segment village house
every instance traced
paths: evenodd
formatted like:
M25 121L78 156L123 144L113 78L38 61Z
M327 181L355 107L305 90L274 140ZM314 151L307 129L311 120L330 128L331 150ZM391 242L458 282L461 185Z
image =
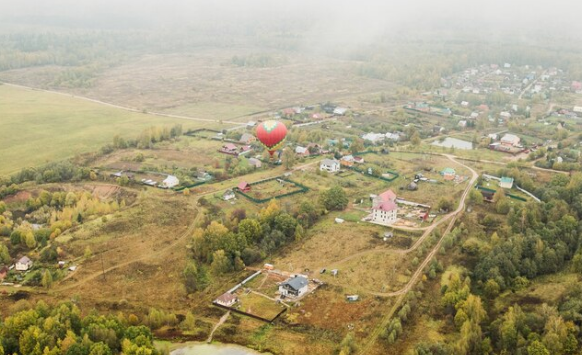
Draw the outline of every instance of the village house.
M300 156L309 156L310 153L309 152L308 148L300 146L297 146L295 150L295 153Z
M247 145L252 143L256 141L256 137L253 135L249 133L243 133L240 139L239 140L240 143L247 144Z
M462 120L458 122L458 127L463 128L465 128L467 126L467 122L466 120Z
M225 307L232 307L238 300L238 299L235 295L228 292L226 292L215 300L216 303Z
M247 145L240 147L239 151L237 155L238 156L245 155L251 152L252 151L252 147L250 145Z
M378 224L385 225L387 226L393 224L397 219L397 214L396 195L392 190L388 190L374 198L373 203L372 212L372 222Z
M582 113L582 106L574 106L573 108L573 112L576 113Z
M391 133L389 132L385 134L386 139L395 142L399 141L400 137L401 136L397 133Z
M353 155L345 155L347 156L343 156L340 160L340 164L343 166L351 167L354 163L354 159Z
M30 269L33 265L33 262L26 256L24 256L16 262L15 267L16 270L19 271L26 271Z
M355 156L353 159L354 162L358 164L363 164L365 161L363 157L359 156Z
M509 177L502 177L500 180L499 186L502 188L506 189L510 189L513 187L514 179Z
M281 296L288 297L300 297L304 295L308 290L308 280L305 276L296 275L288 279L279 285L279 292Z
M220 150L220 152L227 154L236 155L238 155L238 147L232 143L225 143Z
M245 192L245 193L250 191L251 189L251 185L248 183L244 181L243 181L239 183L237 187L241 192Z
M255 158L249 158L248 160L249 164L255 168L260 168L262 167L262 163L259 159Z
M166 179L163 180L162 185L165 188L174 188L174 187L179 185L179 180L176 176L170 175L169 174L166 178Z
M228 201L236 198L234 191L229 189L230 190L226 190L223 195L222 198L224 201Z
M518 136L511 134L505 134L501 139L501 144L507 146L511 146L515 147L519 145L520 141L520 139Z
M504 111L500 113L500 117L504 119L508 119L512 117L510 112Z
M440 173L443 177L445 180L449 181L454 180L456 176L456 172L455 169L451 168L444 168Z
M325 159L321 161L320 166L320 171L326 171L332 173L338 172L340 169L340 163L338 160L332 159Z
M212 176L207 172L203 170L198 170L197 173L197 177L196 175L197 180L202 181L210 181L212 178Z
M363 134L362 139L365 140L372 142L373 144L377 144L382 142L385 140L386 136L386 135L378 133L372 133Z
M340 107L336 107L333 112L333 115L338 116L343 116L347 113L348 109L346 108Z

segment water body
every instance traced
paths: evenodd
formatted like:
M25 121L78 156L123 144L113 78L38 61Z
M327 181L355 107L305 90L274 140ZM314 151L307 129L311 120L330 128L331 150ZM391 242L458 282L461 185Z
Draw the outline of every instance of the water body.
M169 355L268 355L271 353L260 353L242 346L227 344L190 344L178 349L172 351Z
M453 147L457 149L472 150L473 146L472 142L470 142L462 140L455 138L448 137L441 141L437 140L432 143L432 145L449 148Z

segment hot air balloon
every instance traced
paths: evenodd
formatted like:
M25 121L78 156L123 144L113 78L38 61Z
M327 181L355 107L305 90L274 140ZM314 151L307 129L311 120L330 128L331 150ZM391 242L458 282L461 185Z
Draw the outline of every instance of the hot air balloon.
M266 148L271 156L272 157L274 152L282 146L287 133L287 129L285 125L278 121L270 120L260 123L256 130L256 135L258 139Z

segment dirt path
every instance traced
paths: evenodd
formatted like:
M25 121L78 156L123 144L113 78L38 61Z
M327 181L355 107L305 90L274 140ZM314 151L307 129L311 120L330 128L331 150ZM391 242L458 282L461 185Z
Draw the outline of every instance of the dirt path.
M382 332L387 326L395 312L404 300L405 296L416 283L421 275L423 271L438 251L444 238L452 229L458 217L462 211L464 211L466 199L472 187L479 175L471 168L455 160L454 156L446 154L442 154L452 161L470 170L472 174L472 177L462 196L457 210L453 213L453 217L446 229L437 243L430 252L425 259L419 266L405 287L398 291L390 293L380 293L375 295L390 297L397 296L398 298L390 310L385 316L382 321L369 336L367 341L360 350L359 354L366 355L370 352L376 341Z
M220 319L216 325L213 328L206 342L209 343L211 343L214 332L227 320L230 314L230 311L227 311Z

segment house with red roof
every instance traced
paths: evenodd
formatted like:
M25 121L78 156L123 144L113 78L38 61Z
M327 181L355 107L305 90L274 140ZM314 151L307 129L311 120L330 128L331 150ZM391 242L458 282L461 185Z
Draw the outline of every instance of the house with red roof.
M383 193L379 195L373 200L372 215L372 222L374 223L388 226L393 224L397 219L397 213L396 194L392 190L388 190Z
M251 185L248 183L243 181L239 183L237 187L241 192L245 192L245 193L250 191L251 189Z

